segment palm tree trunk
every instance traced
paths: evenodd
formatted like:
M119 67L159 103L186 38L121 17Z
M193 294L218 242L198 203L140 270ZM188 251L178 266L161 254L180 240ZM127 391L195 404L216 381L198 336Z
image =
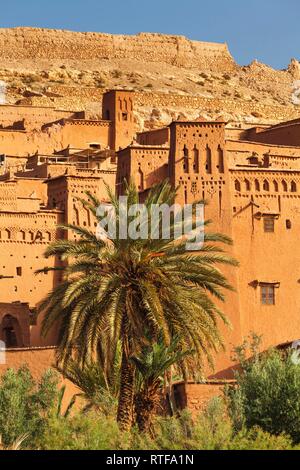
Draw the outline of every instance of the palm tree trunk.
M130 355L130 340L128 336L127 325L127 321L123 320L123 331L124 335L122 339L122 359L121 363L120 386L118 407L117 416L117 421L121 430L127 431L132 427L133 413L134 391L135 369L134 365L129 361Z
M161 397L159 392L160 390L158 384L154 384L137 394L135 398L135 404L136 422L140 431L142 432L146 432L151 434L151 430L153 422L153 419L158 410L158 405L159 407Z

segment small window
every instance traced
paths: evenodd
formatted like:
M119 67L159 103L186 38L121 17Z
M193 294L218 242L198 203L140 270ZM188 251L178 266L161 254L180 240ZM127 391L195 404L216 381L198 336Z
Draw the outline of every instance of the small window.
M123 121L127 121L128 119L128 114L126 113L122 113L122 119Z
M235 190L239 192L241 191L241 185L239 181L237 180L235 180Z
M17 266L16 271L17 276L22 276L22 267L18 267Z
M292 227L292 223L291 220L286 220L286 227L289 231Z
M271 233L275 232L274 231L274 218L272 217L264 217L264 232Z
M271 284L264 284L266 285L261 285L261 303L264 305L275 305L275 286Z

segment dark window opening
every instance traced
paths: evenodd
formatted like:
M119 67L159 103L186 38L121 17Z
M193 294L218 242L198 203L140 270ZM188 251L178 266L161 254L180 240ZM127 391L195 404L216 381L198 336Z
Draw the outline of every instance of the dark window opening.
M15 331L13 327L5 327L7 328L3 328L3 335L6 348L12 348L17 346L17 337Z
M274 231L275 226L275 222L273 217L265 217L264 220L264 232L271 233L275 232Z
M271 284L264 284L266 285L261 285L261 303L264 305L275 305L275 286Z
M239 181L237 180L235 180L235 190L239 192L241 191L241 185Z
M22 267L17 267L16 270L17 276L22 276Z
M212 159L211 150L207 144L206 149L206 170L207 174L211 174L212 172Z
M123 121L127 121L128 119L128 113L122 113L122 119Z
M289 231L292 227L292 223L291 220L286 220L286 227Z

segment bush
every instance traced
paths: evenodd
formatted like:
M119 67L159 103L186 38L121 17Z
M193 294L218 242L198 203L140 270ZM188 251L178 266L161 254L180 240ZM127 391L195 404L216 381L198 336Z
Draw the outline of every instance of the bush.
M131 438L129 433L124 433L120 431L114 418L105 416L94 412L90 412L85 414L78 413L66 419L55 416L49 419L47 428L39 441L36 443L38 448L44 450L117 450L122 449L126 450L130 449Z
M23 366L16 371L9 368L1 378L0 387L0 433L4 446L10 445L21 436L29 433L32 441L38 436L42 434L47 422L46 418L52 408L57 397L57 377L54 371L46 371L40 381L36 382L33 378L27 366Z
M265 431L274 435L289 434L292 438L294 443L300 443L300 366L292 362L290 353L284 357L280 352L272 350L262 355L255 354L253 360L247 363L242 357L242 366L243 370L237 374L237 387L233 388L228 388L225 393L228 400L228 409L235 429L239 430L245 427L248 429L258 426Z
M172 450L288 450L293 449L291 439L286 435L274 436L256 427L250 430L245 429L234 435L230 420L226 415L224 404L221 399L215 399L210 403L205 411L197 419L193 420L190 413L184 410L179 417L158 418L155 427L155 432L153 436L141 433L136 428L126 433L120 431L114 418L97 413L77 414L68 419L63 419L56 416L49 420L48 426L37 445L38 449L49 450Z
M230 441L228 445L227 450L291 450L293 449L291 437L285 435L275 436L268 433L259 428L253 428L250 430L244 430L239 433Z

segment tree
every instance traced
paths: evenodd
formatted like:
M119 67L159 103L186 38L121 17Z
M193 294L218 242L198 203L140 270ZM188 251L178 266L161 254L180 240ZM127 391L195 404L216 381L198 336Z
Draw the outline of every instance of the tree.
M290 435L294 443L300 444L300 364L294 360L293 349L284 352L274 349L258 354L259 337L254 335L251 347L251 356L246 355L248 342L235 349L241 365L241 370L236 373L237 385L225 388L225 395L227 399L229 413L236 431L258 427L264 431L277 436L284 434Z
M178 337L172 339L170 345L166 346L162 332L160 333L157 340L153 342L149 341L142 349L140 353L131 357L131 360L135 366L137 373L136 382L135 405L136 421L140 431L145 432L151 431L151 427L153 420L153 415L160 405L162 400L162 396L161 392L163 383L163 378L165 373L172 365L181 363L187 355L193 354L192 351L180 351L179 346L180 340Z
M237 264L232 258L224 253L219 244L230 244L231 240L224 235L205 231L203 246L199 252L186 252L186 240L175 236L176 221L171 217L171 238L152 238L150 230L144 240L120 236L120 227L127 217L126 230L133 219L128 211L140 201L137 189L131 184L126 186L125 194L127 201L126 206L107 188L110 206L114 209L116 236L111 238L100 237L88 229L71 225L62 225L62 229L73 232L80 238L75 241L70 239L59 240L51 244L46 250L45 257L60 256L65 263L64 267L46 268L42 271L60 269L64 273L63 281L49 293L40 306L40 310L45 312L42 330L44 334L55 325L59 327L58 358L63 364L73 353L83 362L90 360L104 340L108 343L106 350L113 357L119 339L122 348L120 379L120 387L117 418L122 429L129 429L132 424L135 375L135 364L129 359L143 344L146 330L154 339L161 330L167 346L174 336L179 336L182 350L195 350L195 361L184 361L185 373L190 372L192 367L199 369L205 356L211 363L213 354L222 345L218 325L219 320L226 322L226 318L216 305L213 298L224 301L223 289L231 289L225 277L217 266L221 264ZM174 202L176 194L167 181L153 188L145 201L148 221L140 223L149 226L153 204L165 204L170 207ZM102 220L97 209L100 203L91 193L87 193L88 200L81 200L82 204L92 212L95 217ZM207 228L209 222L205 222L203 227Z

